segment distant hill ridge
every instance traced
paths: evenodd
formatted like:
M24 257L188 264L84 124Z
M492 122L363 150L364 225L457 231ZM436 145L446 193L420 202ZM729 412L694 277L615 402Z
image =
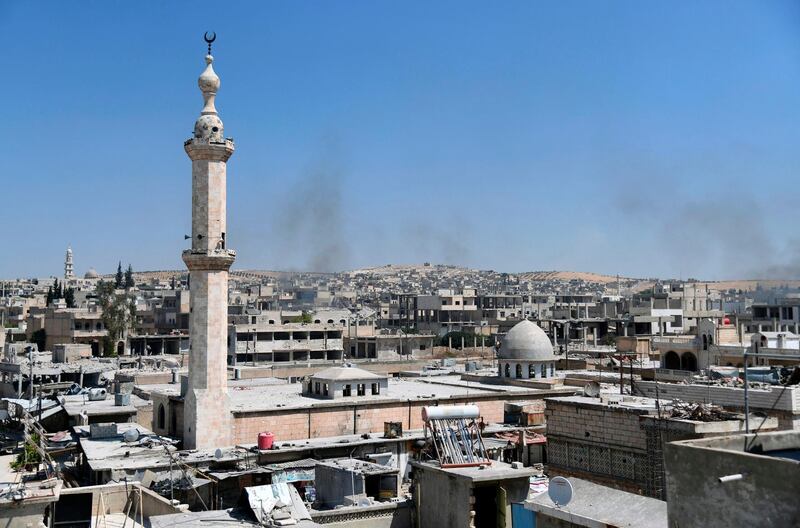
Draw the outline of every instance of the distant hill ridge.
M552 270L550 271L533 271L517 273L508 273L508 275L517 277L521 280L533 282L581 280L586 282L607 285L618 282L617 276L588 272L564 271ZM490 273L490 270L481 270L452 265L441 265L390 264L374 267L367 267L341 272L343 274L367 274L390 275L394 273L413 271L423 273L439 270L460 273ZM706 286L713 290L735 290L750 291L760 288L766 289L787 287L792 288L800 288L800 280L762 279L735 279L715 281L696 281L700 287ZM319 276L332 275L332 273L292 271L256 270L233 270L230 274L234 277L265 278L263 277L284 278L299 274ZM137 281L163 280L168 281L173 277L186 274L186 270L154 270L134 272ZM643 279L620 276L619 280L624 284L634 282L638 283L632 290L636 291L651 287L656 279ZM113 280L115 274L105 274L102 278Z

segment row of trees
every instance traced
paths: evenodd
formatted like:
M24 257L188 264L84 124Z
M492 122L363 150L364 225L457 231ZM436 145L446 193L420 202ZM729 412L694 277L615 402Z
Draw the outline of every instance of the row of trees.
M60 299L64 299L68 308L73 308L76 306L75 299L75 292L73 287L66 287L56 279L53 286L48 287L46 298L46 305L48 306L52 305L55 300Z
M118 264L118 268L115 277L114 285L116 289L129 289L135 287L135 281L133 275L133 270L131 264L128 265L127 269L123 274L122 265L121 267L121 260Z

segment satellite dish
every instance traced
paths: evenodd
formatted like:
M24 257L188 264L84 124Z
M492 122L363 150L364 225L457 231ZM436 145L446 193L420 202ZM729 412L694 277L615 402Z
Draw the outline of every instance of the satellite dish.
M137 441L139 438L139 433L138 429L134 427L127 430L123 433L123 438L125 442L131 443Z
M223 453L221 449L219 448L218 447L215 451L214 456L216 460L220 460L223 456Z
M598 397L600 393L600 384L594 381L589 382L584 388L584 392L585 396L592 397Z
M573 497L573 486L566 478L558 476L551 479L549 483L548 494L549 497L556 506L557 507L567 506Z

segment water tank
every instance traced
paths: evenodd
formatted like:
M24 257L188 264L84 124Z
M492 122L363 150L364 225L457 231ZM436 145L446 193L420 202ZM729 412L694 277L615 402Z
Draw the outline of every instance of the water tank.
M88 401L101 401L106 399L107 391L103 388L91 388L88 392Z
M459 406L427 406L422 408L422 417L424 421L444 419L472 419L480 417L480 409L475 405L463 405Z
M261 432L258 436L258 450L268 450L272 448L274 441L274 434L270 432Z

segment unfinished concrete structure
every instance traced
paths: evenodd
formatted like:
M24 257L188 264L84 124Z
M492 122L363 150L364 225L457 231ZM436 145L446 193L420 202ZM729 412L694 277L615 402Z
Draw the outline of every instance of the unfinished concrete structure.
M314 323L283 323L279 320L272 319L265 322L259 321L252 323L229 325L229 335L228 362L232 365L243 363L256 364L278 362L309 361L322 361L341 360L343 351L342 327L336 324Z
M191 302L190 333L191 347L188 389L185 395L184 412L184 444L189 448L224 446L230 444L230 408L227 390L227 330L228 274L236 253L226 247L226 164L234 150L233 140L224 138L223 125L215 107L215 98L221 81L213 70L209 44L209 53L205 59L207 65L198 82L205 103L200 116L195 124L193 137L184 143L185 150L192 162L192 224L191 249L183 251L182 258L190 272L190 294Z

